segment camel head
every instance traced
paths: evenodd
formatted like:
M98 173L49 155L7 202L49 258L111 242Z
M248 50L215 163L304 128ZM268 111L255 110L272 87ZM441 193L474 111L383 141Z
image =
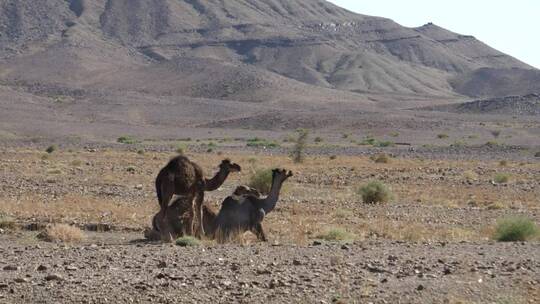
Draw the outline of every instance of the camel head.
M258 190L245 185L241 185L237 187L233 193L234 196L239 196L237 197L244 196L253 196L259 198L261 197L261 193Z
M293 174L291 171L287 171L286 169L274 169L272 172L272 176L273 180L277 180L281 183L282 183L290 177L294 175Z
M241 170L241 169L240 165L237 164L232 162L228 159L224 159L219 166L220 168L220 170L228 172L240 172Z

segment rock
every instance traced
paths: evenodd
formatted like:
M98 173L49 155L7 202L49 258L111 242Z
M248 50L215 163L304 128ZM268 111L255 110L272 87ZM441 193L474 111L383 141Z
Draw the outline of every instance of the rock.
M344 243L341 247L342 250L348 250L351 248L345 244Z
M78 270L78 268L74 266L68 265L70 266L66 266L65 269L65 270L70 271L74 271Z
M416 289L417 291L421 291L425 289L425 287L424 286L420 284L421 285L418 285Z
M452 273L451 269L447 267L445 267L443 271L444 276L445 275L448 275Z
M322 244L322 242L317 240L313 241L312 245L315 246L323 245Z
M63 277L58 274L50 274L45 277L45 280L50 281L62 281L63 279Z
M16 278L15 277L14 282L19 283L26 283L30 281L26 278Z
M165 268L167 267L167 263L164 261L160 261L157 266L159 268Z
M142 190L143 189L143 185L141 184L139 184L135 186L135 189L138 190Z
M8 271L16 271L20 270L20 267L13 265L8 265L4 267L3 266L3 270Z
M39 265L36 269L38 271L45 271L49 268L48 267L43 265Z
M297 266L302 265L302 262L296 259L293 260L293 265Z

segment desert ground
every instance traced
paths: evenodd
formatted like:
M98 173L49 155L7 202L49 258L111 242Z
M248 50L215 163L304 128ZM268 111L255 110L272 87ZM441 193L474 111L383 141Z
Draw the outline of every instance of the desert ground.
M62 146L47 154L43 145L3 145L0 160L0 214L1 218L0 303L196 303L207 302L232 303L538 303L540 296L540 244L538 238L523 242L497 243L492 237L498 220L513 216L523 216L540 223L540 164L534 150L499 147L479 147L477 152L444 149L399 147L382 148L325 146L314 142L312 135L305 162L296 164L285 153L291 146L286 142L275 148L249 147L237 140L198 141L194 139L156 143ZM228 245L204 239L198 246L182 247L173 244L144 241L143 232L158 208L153 179L179 147L204 168L207 177L213 175L222 159L229 158L243 167L242 173L233 173L220 189L206 194L206 203L215 207L239 185L247 183L257 169L278 167L292 170L295 175L285 183L276 209L265 218L264 225L269 241L262 244L249 231ZM72 242L46 242L37 237L48 223L64 223L81 228L85 238ZM388 203L364 204L356 189L371 180L383 181L390 189L394 196ZM387 163L376 162L373 156L381 153L390 155ZM501 174L509 177L507 182L494 182Z

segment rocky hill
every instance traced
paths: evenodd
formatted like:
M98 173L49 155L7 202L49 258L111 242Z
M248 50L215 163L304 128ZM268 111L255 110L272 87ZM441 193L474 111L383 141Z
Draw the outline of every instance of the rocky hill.
M428 107L424 107L423 110L440 111L459 113L482 114L519 115L540 115L540 94L529 94L524 96L512 96L475 101L463 103Z
M131 107L141 106L136 100L160 103L165 115L169 114L168 104L192 103L194 97L212 105L211 109L196 113L209 118L196 125L222 125L220 121L243 121L251 117L275 117L265 112L274 111L283 117L298 117L297 110L308 118L311 111L321 115L329 109L346 113L405 108L462 101L470 97L497 97L511 95L522 95L539 92L540 71L492 48L471 36L453 33L430 23L417 28L404 27L388 19L356 14L322 0L46 0L35 1L0 0L0 94L5 114L15 109L14 101L26 102L28 112L38 100L64 101L62 111L54 115L88 116L82 109L92 109L96 121L125 121L125 117L111 117L110 102L130 106L127 96L132 96ZM151 115L142 111L143 121L158 123L160 114ZM181 120L193 118L195 114L181 111L174 114Z

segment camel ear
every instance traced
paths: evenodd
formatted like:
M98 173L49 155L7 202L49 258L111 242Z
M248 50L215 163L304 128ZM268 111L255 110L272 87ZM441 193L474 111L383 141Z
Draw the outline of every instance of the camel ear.
M222 164L230 164L231 162L231 160L229 159L224 159L222 162Z

